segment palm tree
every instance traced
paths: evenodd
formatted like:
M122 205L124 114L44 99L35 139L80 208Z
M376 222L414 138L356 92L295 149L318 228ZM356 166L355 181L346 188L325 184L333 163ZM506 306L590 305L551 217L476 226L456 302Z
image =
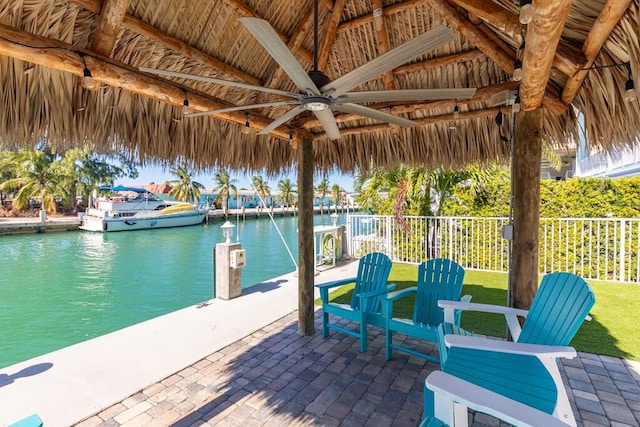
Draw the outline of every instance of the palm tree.
M338 205L338 203L342 204L343 195L345 191L344 189L337 184L334 184L331 188L331 200L335 202L334 212L337 213Z
M252 179L252 183L255 195L259 195L260 196L262 207L266 207L266 197L271 195L271 190L267 182L262 176L254 176ZM258 204L259 208L261 205Z
M34 197L40 197L42 204L42 210L49 212L56 212L56 200L55 196L58 182L62 177L55 174L51 167L55 157L50 153L39 150L25 150L20 152L10 153L5 159L5 168L9 168L15 170L15 177L3 182L0 186L0 191L15 191L15 195L12 206L18 210L21 210L28 206L30 200Z
M169 169L171 174L177 177L177 179L168 181L167 184L173 186L169 193L169 196L174 197L178 201L184 201L189 202L193 201L197 205L199 202L201 193L200 190L205 189L205 185L193 180L192 174L185 163Z
M279 181L278 185L278 189L280 193L277 197L277 200L281 201L284 205L288 207L295 203L295 196L297 192L295 187L289 178Z
M216 194L217 200L219 200L224 212L224 215L227 216L228 208L228 202L231 191L237 197L238 190L235 184L239 181L236 179L231 179L228 173L225 169L221 169L214 174L214 181L215 187L213 190Z
M315 189L316 194L319 198L320 200L321 210L320 208L321 214L322 214L324 210L324 202L326 197L329 192L329 182L327 178L326 177L321 180L321 181Z

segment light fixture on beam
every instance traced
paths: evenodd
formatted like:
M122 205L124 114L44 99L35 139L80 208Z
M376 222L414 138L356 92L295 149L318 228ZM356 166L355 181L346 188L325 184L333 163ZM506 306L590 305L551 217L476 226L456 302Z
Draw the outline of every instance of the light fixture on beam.
M454 119L458 119L460 117L460 113L459 108L457 104L457 101L455 101L454 109L453 113L453 117Z
M186 90L185 92L185 96L182 107L182 114L184 115L189 114L194 112L194 111L190 106Z
M532 0L521 0L520 3L519 20L521 24L529 24L533 19Z
M82 85L85 89L92 90L96 90L99 84L93 77L91 72L87 66L84 54L80 54L82 59L84 68L83 71L83 76Z
M514 63L514 67L513 76L512 74L513 81L518 81L522 80L522 74L523 76L522 67L522 63L520 59L516 59Z
M519 91L516 95L514 102L512 106L512 111L513 113L517 113L520 111L521 107L520 103L521 101L519 94Z
M624 99L627 102L634 102L637 98L637 94L635 89L632 75L630 62L627 62L628 78L625 84L625 88Z
M250 134L251 130L248 113L246 113L246 120L245 125L242 130L242 133L246 135Z

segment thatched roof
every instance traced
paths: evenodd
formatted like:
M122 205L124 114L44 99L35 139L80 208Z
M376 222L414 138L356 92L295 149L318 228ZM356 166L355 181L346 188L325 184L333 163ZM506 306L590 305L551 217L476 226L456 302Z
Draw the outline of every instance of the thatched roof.
M575 110L584 113L584 125L591 145L608 149L635 144L640 132L640 103L623 101L626 66L580 70L630 62L636 88L640 87L640 0L533 1L539 15L527 27L518 25L518 0L319 0L320 67L332 80L436 26L445 24L455 32L455 40L357 88L363 90L426 88L479 88L473 99L457 101L461 115L453 120L454 101L368 105L416 121L419 125L404 129L349 114L336 113L342 138L330 141L313 115L301 115L265 136L241 134L247 116L243 111L186 119L181 112L185 94L191 107L201 110L276 100L277 96L191 80L145 74L138 67L152 67L295 91L296 87L237 18L254 15L270 22L306 69L311 69L313 1L269 0L0 0L0 139L6 147L33 145L44 138L62 148L91 142L99 151L125 151L143 162L170 162L184 158L196 166L276 171L296 166L296 154L288 138L313 138L315 168L351 171L374 163L380 166L410 164L455 166L506 159L509 149L499 136L511 134L509 114L500 128L494 120L498 111L491 96L519 85L511 80L515 56L522 58L524 77L519 84L523 109L545 108L545 131L547 143L560 148L574 143L578 129ZM290 106L246 111L253 130L261 130ZM95 91L81 85L84 63L101 86ZM373 17L373 8L382 7L381 19ZM500 111L508 114L512 107L503 105ZM521 35L527 42L521 50Z

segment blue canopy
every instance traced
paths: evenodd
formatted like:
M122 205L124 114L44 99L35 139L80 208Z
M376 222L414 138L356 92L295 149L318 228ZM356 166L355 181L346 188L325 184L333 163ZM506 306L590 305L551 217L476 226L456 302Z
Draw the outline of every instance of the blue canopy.
M116 187L100 187L99 190L102 191L116 191L114 192L123 191L130 191L138 193L146 193L149 191L148 190L140 188L130 187L118 186L114 186Z

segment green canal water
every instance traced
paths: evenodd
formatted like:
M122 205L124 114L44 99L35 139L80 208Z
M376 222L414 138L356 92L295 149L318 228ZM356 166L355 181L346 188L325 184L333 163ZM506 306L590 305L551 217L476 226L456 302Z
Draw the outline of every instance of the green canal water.
M213 247L224 240L220 228L221 222L217 221L207 225L178 228L113 233L71 232L36 234L0 237L0 368L147 320L213 298ZM266 215L259 219L231 220L237 225L234 234L247 252L247 265L242 272L242 286L246 287L295 270L295 266L273 224ZM297 217L285 216L274 220L297 261ZM315 224L330 224L329 215L315 215ZM342 215L338 223L345 224L346 215Z

